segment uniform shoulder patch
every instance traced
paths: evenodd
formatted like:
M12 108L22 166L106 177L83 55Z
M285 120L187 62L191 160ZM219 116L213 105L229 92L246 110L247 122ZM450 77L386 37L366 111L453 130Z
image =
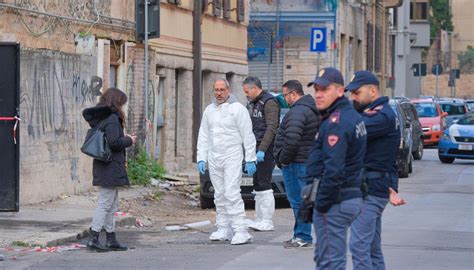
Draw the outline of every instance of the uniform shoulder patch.
M335 124L339 123L340 117L340 111L335 111L337 112L333 112L329 117L329 122L331 123L335 123Z
M368 108L364 110L364 113L369 116L371 116L375 115L380 112L381 112L381 111L384 107L383 105L379 105L373 108Z
M383 107L384 106L380 105L378 106L377 106L373 108L368 108L364 110L364 113L367 115L371 116L377 114Z
M336 135L329 135L328 138L328 143L330 147L332 147L337 144L337 143L339 139L340 138Z
M377 106L372 110L379 111L383 109L383 105L379 105Z
M365 114L370 116L374 115L378 113L379 112L371 109L368 109L364 110L364 112Z

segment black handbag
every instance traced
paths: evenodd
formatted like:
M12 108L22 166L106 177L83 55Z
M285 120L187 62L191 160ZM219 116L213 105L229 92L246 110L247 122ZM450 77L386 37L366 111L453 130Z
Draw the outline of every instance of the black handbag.
M110 162L112 157L112 153L109 144L108 144L105 132L102 129L102 122L98 127L89 129L87 132L86 138L81 148L81 152L95 159L105 162Z
M303 188L301 193L302 199L303 199L299 209L299 215L301 219L304 223L312 223L313 221L314 204L316 197L317 190L319 182L319 180L315 179L312 183L307 185Z

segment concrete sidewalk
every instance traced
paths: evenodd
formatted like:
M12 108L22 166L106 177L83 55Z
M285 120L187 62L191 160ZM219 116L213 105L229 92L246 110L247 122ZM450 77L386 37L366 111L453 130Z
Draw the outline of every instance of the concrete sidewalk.
M56 246L68 242L75 241L87 235L94 211L96 207L97 197L98 192L90 192L82 195L62 196L65 197L54 201L32 205L21 206L19 212L0 212L0 248L15 246ZM134 198L143 196L142 192L144 188L136 187L119 190L119 198ZM116 226L128 226L135 225L136 218L129 214L125 215L119 214L116 218Z

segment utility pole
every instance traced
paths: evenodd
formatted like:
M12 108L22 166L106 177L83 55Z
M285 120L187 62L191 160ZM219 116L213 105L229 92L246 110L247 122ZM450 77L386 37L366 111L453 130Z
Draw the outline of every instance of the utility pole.
M423 94L422 87L422 78L421 69L422 63L420 63L418 64L419 74L419 82L420 92L418 93L418 97L422 95Z
M193 118L192 134L193 161L196 161L197 142L200 124L201 120L202 100L202 35L201 31L202 11L202 5L200 0L194 0L193 21L193 53L194 57L193 66L193 113L192 120Z
M436 84L436 96L438 99L439 95L439 91L438 76L439 70L438 70L440 62L440 58L439 56L440 52L441 40L441 29L438 33L438 37L439 37L436 42L437 43L436 48Z
M317 58L317 69L316 69L319 73L320 67L320 65L321 55L318 51Z
M145 119L144 123L145 127L145 151L148 157L149 152L148 135L148 121L149 123L148 114L148 102L149 104L148 97L148 43L148 7L149 3L148 0L145 0L144 13L145 18L144 31L145 32L144 39L144 74L144 83L145 105L145 114L144 119Z

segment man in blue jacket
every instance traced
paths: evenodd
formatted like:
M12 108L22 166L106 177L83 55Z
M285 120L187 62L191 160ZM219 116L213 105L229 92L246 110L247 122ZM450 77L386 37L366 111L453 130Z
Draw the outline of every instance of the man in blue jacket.
M311 95L305 95L301 83L296 80L289 80L283 86L283 95L290 108L283 118L276 135L275 142L274 153L276 164L281 168L284 179L286 194L294 214L295 221L292 239L285 241L285 247L312 247L311 224L303 222L299 215L299 209L302 202L301 193L303 187L307 184L306 175L306 162L316 134L318 130L320 119L319 113L316 107L314 99Z
M395 113L388 102L388 97L380 95L378 78L369 71L357 71L346 88L350 93L355 109L361 114L367 130L367 149L364 161L365 175L363 179L364 199L361 212L351 226L350 248L352 255L354 269L385 269L381 245L381 220L382 214L389 200L395 206L405 204L396 194L398 177L396 167L396 158L400 140L400 127Z
M315 203L315 210L313 216L313 221L318 243L315 253L316 269L346 269L347 231L353 221L359 213L362 203L362 194L360 189L364 155L366 150L366 132L364 123L361 117L354 109L344 94L344 81L340 72L333 68L323 68L318 73L314 81L308 84L308 87L314 86L316 105L322 116L322 122L315 142L309 156L307 163L307 175L311 180L319 178L319 183Z

